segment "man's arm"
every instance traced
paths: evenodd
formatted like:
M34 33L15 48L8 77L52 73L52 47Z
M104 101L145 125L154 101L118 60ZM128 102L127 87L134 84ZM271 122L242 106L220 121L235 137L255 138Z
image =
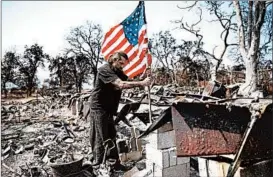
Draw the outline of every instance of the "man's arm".
M122 81L121 79L117 79L113 82L112 83L115 87L121 90L124 89L128 89L136 87L140 87L149 86L151 84L151 80L149 77L147 78L142 81Z

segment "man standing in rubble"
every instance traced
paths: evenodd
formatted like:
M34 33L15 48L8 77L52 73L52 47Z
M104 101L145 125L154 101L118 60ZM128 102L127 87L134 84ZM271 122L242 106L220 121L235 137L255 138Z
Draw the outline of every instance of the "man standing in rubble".
M117 52L109 57L108 62L99 68L98 69L97 77L95 83L95 85L90 98L91 103L90 116L90 143L92 148L93 154L93 165L97 166L101 164L103 160L104 150L107 143L110 143L109 146L112 146L109 139L115 144L115 148L114 148L107 152L107 159L113 159L116 161L112 168L115 170L125 170L124 167L120 163L120 162L115 140L116 138L116 131L114 123L113 116L116 115L119 103L121 97L122 89L128 89L136 87L143 87L148 86L152 83L150 77L148 77L142 81L127 81L127 76L123 73L122 69L128 62L128 56L123 52Z

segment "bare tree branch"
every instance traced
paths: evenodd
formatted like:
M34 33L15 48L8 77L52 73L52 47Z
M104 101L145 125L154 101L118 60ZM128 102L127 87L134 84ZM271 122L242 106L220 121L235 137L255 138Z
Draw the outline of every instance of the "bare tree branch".
M193 23L190 27L186 22L186 27L185 24L183 22L183 17L180 21L176 21L176 23L181 23L180 28L181 29L183 29L193 34L197 37L198 41L198 45L196 46L200 47L203 37L204 36L199 33L201 31L198 29L194 29L195 26L199 24L202 20L202 10L203 9L199 8L200 12L199 16L199 20L195 23Z
M215 46L213 49L212 55L213 54L215 57L215 49L219 46Z
M266 4L266 8L268 8L271 4L272 6L273 2L272 0L271 1L267 1Z
M85 57L87 61L85 63L90 66L90 70L89 72L94 75L94 80L96 77L98 64L102 62L103 58L100 56L101 44L103 36L102 30L100 25L98 24L94 24L91 22L87 21L86 24L78 27L72 28L69 35L65 38L71 46L67 49L66 48L66 53L69 54L70 53L75 55L76 56L81 56ZM80 66L78 67L82 67L84 66Z
M198 1L195 1L192 5L184 7L179 7L179 5L176 6L180 9L188 9L188 11L189 11L196 5Z
M192 24L191 27L193 30L193 27L199 24L202 20L202 10L199 6L198 8L200 12L199 16L199 20L195 23Z
M265 3L266 2L259 2L255 1L255 8L258 9L254 12L258 14L255 14L255 16L259 18L254 18L256 19L255 22L255 28L260 31L261 28L264 22L264 18L266 10Z

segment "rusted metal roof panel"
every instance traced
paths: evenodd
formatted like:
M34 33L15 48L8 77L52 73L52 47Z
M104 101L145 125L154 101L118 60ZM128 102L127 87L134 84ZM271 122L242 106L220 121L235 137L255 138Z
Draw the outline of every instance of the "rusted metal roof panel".
M192 103L186 103L180 102L172 106L172 119L175 132L177 149L177 156L200 156L209 155L232 154L236 153L240 145L241 139L246 129L251 117L251 108L250 103L243 105L244 100L241 105L229 104L222 104ZM251 133L242 156L245 159L250 159L258 157L261 158L272 155L272 103L270 104L262 105L262 116L256 123ZM236 102L243 101L241 100Z

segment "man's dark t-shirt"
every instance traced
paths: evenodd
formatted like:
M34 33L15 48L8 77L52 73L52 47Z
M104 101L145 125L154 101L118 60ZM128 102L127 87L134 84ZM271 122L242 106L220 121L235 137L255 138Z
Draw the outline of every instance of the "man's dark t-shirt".
M106 63L98 69L97 77L96 80L94 88L92 92L91 101L91 109L96 110L98 110L102 109L113 115L115 115L117 111L122 91L115 88L112 82L119 78L119 79L124 80L122 81L127 80L127 77L122 71L112 68L110 64Z

